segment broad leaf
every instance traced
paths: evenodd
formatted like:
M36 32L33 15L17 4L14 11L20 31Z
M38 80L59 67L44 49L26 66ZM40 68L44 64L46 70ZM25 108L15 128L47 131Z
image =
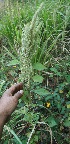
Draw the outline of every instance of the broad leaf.
M42 64L40 63L35 63L33 66L34 69L41 71L47 68Z
M64 126L69 127L70 127L70 120L66 119L64 123Z
M70 83L70 75L66 75L65 77L68 83Z
M37 82L42 83L43 81L43 77L37 74L38 75L33 76L33 78L32 78L34 82Z
M19 64L19 61L17 59L13 59L15 60L12 60L9 62L7 66L13 66Z
M51 93L47 90L43 88L40 88L33 91L36 93L36 94L44 96L49 94Z
M56 68L53 67L49 69L54 72L56 75L61 76L63 76L61 74Z
M50 117L48 117L47 121L50 127L53 127L57 125L57 124L55 120L51 115Z
M46 97L45 98L46 101L50 99L52 99L53 95L50 95Z
M68 108L70 109L70 101L68 101L67 103L66 101L67 107Z
M68 104L67 107L68 108L70 109L70 104Z

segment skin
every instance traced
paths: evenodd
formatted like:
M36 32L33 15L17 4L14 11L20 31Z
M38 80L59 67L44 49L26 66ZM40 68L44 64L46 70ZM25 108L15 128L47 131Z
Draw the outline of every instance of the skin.
M23 84L21 83L17 83L19 84L16 84L12 86L4 92L4 93L0 100L0 139L2 134L4 124L8 121L8 119L11 115L14 110L16 109L18 102L18 100L22 97L23 93Z

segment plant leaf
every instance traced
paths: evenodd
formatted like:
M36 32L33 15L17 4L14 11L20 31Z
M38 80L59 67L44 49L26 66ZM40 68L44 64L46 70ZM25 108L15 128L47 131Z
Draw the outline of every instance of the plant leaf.
M70 108L70 101L68 101L67 103L66 101L67 108Z
M64 126L69 127L70 127L70 120L66 119L64 123Z
M53 67L49 69L54 72L56 75L61 76L63 76L61 74L56 68Z
M10 133L11 131L12 135L14 135L14 136L19 143L19 144L23 144L22 143L19 138L15 133L14 131L10 129Z
M47 68L42 64L40 63L35 63L33 66L34 69L41 71Z
M11 66L19 64L19 61L16 59L12 60L8 63L7 67L8 66Z
M32 78L34 82L37 82L42 83L43 81L43 77L37 74L38 75L33 76L33 78Z
M6 81L2 80L0 82L0 91L1 93L2 86L3 86L5 82Z
M48 117L47 121L51 128L52 127L53 127L57 125L56 121L55 120L51 115L50 117Z
M49 94L51 93L47 90L43 88L40 88L33 91L36 93L36 94L44 96Z
M66 75L65 77L68 83L70 83L70 75Z
M19 138L16 134L12 129L11 130L9 126L8 128L5 124L5 129L9 131L15 138L19 143L20 144L22 144L21 140Z
M70 109L70 104L68 104L67 107L68 108Z

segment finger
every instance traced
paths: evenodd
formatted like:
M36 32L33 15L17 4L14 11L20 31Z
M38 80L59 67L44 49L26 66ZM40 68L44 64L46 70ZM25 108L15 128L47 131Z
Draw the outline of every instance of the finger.
M19 91L23 89L23 83L19 83L17 84L16 84L10 87L7 91L8 94L12 93L11 94L13 95Z
M17 92L14 96L14 98L18 98L17 99L21 98L23 94L23 90L21 90Z

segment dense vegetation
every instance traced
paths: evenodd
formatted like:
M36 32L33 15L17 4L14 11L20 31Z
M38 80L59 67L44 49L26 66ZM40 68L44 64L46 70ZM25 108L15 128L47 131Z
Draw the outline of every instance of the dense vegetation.
M70 144L70 4L69 0L30 0L20 1L14 0L14 2L6 0L0 11L0 95L2 95L6 88L10 87L13 84L18 82L23 81L24 85L24 95L19 101L18 107L12 115L10 120L4 127L2 139L2 144L61 144Z

